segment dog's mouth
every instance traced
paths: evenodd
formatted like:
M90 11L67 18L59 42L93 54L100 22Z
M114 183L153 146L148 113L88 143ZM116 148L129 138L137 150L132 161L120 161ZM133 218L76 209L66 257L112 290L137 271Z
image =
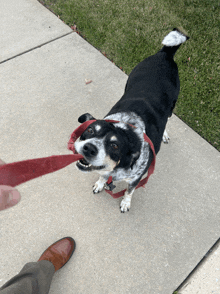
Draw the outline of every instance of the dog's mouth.
M78 162L77 160L76 166L77 166L79 170L83 171L87 171L88 173L88 171L99 170L106 168L105 167L104 165L98 166L94 166L88 162L84 157L82 160L81 158Z
M87 169L91 168L92 165L84 158L82 160L81 158L78 162L77 160L77 165L80 169L84 169L89 170Z

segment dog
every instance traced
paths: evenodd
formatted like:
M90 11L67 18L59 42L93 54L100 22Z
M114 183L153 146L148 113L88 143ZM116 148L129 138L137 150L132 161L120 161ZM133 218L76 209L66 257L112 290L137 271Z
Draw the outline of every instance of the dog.
M135 189L142 177L147 171L153 159L153 153L149 145L143 138L144 131L153 143L156 155L159 151L162 140L168 144L169 137L165 129L169 117L171 116L177 100L180 88L180 83L178 73L178 68L173 58L177 50L189 37L178 29L175 28L162 40L163 48L155 54L145 59L136 66L129 75L125 88L124 94L103 119L99 119L92 123L83 133L80 138L80 141L75 143L75 148L78 153L84 156L84 159L79 160L76 164L77 168L82 171L97 171L100 175L100 177L93 187L93 193L98 193L103 190L109 177L112 176L113 181L126 181L128 186L120 205L121 212L126 212L130 210L132 196ZM95 119L91 114L86 113L77 118L80 123ZM120 122L107 122L104 120L115 120Z

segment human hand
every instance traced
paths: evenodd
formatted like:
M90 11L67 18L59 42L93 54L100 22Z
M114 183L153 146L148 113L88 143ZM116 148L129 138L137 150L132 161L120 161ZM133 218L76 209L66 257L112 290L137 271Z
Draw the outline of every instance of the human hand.
M13 188L14 187L4 185L0 185L0 210L3 210L11 207L15 205L19 202L21 198L20 194L17 189ZM0 158L0 166L5 164Z

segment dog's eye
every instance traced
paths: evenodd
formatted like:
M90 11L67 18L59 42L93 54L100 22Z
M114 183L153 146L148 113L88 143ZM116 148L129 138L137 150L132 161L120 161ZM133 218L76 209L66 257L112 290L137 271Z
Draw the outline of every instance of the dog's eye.
M95 133L94 132L92 128L91 127L87 129L87 133L88 132L91 134Z
M116 150L119 148L117 144L116 143L112 143L111 146Z

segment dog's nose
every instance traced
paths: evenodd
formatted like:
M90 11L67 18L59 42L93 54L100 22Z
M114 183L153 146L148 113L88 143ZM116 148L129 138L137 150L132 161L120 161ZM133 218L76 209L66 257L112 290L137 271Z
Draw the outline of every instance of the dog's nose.
M97 155L98 153L98 149L93 144L89 143L88 143L84 145L83 148L83 152L85 156L89 157L93 157Z

